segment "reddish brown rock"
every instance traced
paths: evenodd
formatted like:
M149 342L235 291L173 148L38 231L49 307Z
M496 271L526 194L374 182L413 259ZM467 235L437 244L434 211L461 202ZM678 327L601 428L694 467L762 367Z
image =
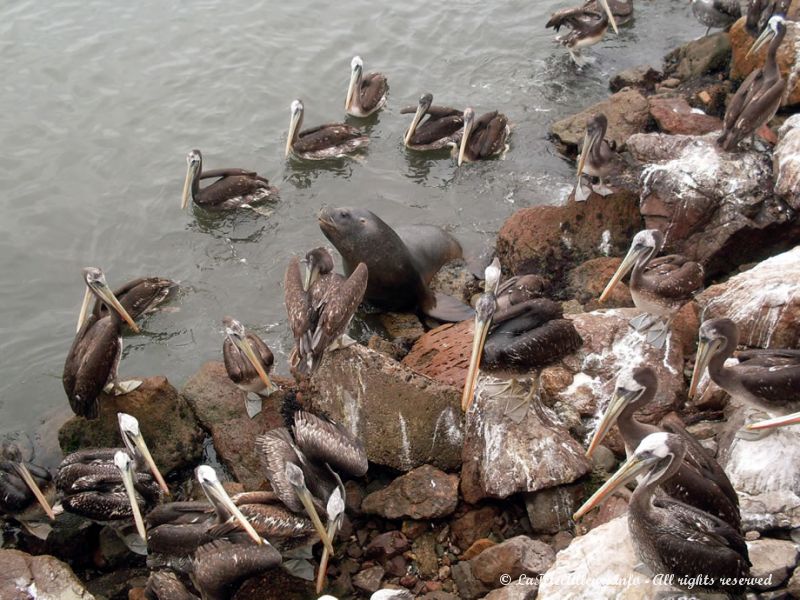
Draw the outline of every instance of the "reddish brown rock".
M631 493L619 492L613 495L601 504L599 508L594 510L581 519L576 525L576 533L579 535L584 535L591 530L623 516L627 515L629 497Z
M468 561L477 556L488 548L496 545L496 542L486 538L482 538L477 540L469 546L461 556L462 560Z
M68 565L51 556L33 556L20 551L9 549L0 549L0 563L2 567L0 574L0 598L11 600L29 600L49 598L64 600L93 600L94 596L87 591Z
M365 551L367 558L374 558L380 561L384 561L394 557L406 551L410 548L410 544L407 538L398 530L381 533L370 542Z
M455 323L449 323L436 328L424 334L414 345L411 350L402 360L402 364L419 373L448 385L459 388L463 387L469 364L474 326L474 319Z
M491 532L494 526L495 519L499 513L498 509L493 506L487 506L469 511L451 522L450 527L453 540L458 547L462 549L468 548L481 538L486 538Z
M373 593L380 589L380 584L383 578L385 571L381 566L376 565L376 566L369 567L357 573L353 578L353 585L359 589L369 593Z
M423 465L394 480L389 486L368 495L361 504L365 513L377 514L389 519L408 517L415 519L431 519L447 516L455 510L458 500L458 476L449 475L429 465Z
M650 114L655 120L660 130L666 133L674 134L701 135L722 129L722 121L718 118L692 108L683 97L662 98L650 98Z
M505 574L509 576L511 581L517 580L523 574L534 577L543 573L552 565L555 559L555 552L545 543L523 536L517 536L487 549L470 561L473 573L477 579L490 588L498 588L503 584L499 577Z
M601 304L598 299L623 259L616 257L599 257L587 261L571 270L568 277L569 285L569 293L589 311L602 308L633 307L633 301L626 284L620 283L616 286L607 299Z

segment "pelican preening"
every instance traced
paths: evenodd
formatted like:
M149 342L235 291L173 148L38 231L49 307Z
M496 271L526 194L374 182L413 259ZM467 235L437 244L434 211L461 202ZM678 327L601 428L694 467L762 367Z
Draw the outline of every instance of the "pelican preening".
M783 17L777 15L771 17L766 28L749 50L748 55L759 50L765 43L770 42L764 66L753 71L741 85L727 107L723 123L723 131L717 142L725 151L733 151L744 138L755 133L760 127L768 123L780 108L787 82L782 76L777 61L777 52L787 31L787 24Z
M786 16L791 4L791 0L749 0L746 15L745 29L751 37L757 37L763 32L772 16L777 14L778 15Z
M546 28L554 28L557 32L564 24L571 29L569 33L555 38L559 43L568 49L570 56L577 66L582 67L587 61L580 56L581 49L595 44L602 40L610 23L615 33L619 33L615 15L613 13L608 0L597 0L596 4L588 2L584 6L568 9L563 9L553 13L546 24ZM597 3L601 10L598 10Z
M246 395L245 404L247 413L252 419L261 411L262 405L261 396L268 396L277 390L268 374L274 362L273 354L267 345L255 334L246 330L242 324L232 317L228 316L222 318L226 336L223 346L223 359L228 376ZM248 394L254 394L260 397L255 400L251 400Z
M285 157L292 155L300 159L319 160L342 157L352 153L359 149L368 145L369 139L360 129L344 123L335 123L322 125L301 131L304 115L304 106L301 100L296 100L291 103L291 116L285 151Z
M203 172L202 167L202 155L199 149L192 149L187 156L187 172L182 193L181 208L185 209L188 205L190 195L196 205L211 210L226 210L251 206L269 199L277 194L277 188L271 186L266 178L259 176L256 172L237 168L211 170ZM200 179L213 178L217 180L200 189Z
M644 438L630 458L573 516L576 520L598 505L615 490L642 475L629 503L628 512L628 527L638 558L654 573L673 574L679 586L683 577L697 584L694 590L744 594L745 584L740 579L748 576L750 564L746 543L740 532L724 521L699 509L667 496L655 494L657 487L665 485L681 469L686 453L686 444L680 436L660 431ZM727 585L723 579L731 579Z
M687 450L680 468L662 487L669 496L718 517L738 530L741 525L738 497L725 472L708 452L685 429L679 419L669 416L662 421L662 426L665 430L682 438ZM625 443L627 457L631 458L635 450L647 436L660 431L657 427L638 421L634 415L653 401L658 389L658 380L656 371L651 367L645 366L632 369L624 369L617 378L614 391L597 427L587 451L589 457L616 423Z
M636 307L657 319L664 318L667 322L649 326L647 341L657 347L662 347L666 341L672 319L678 311L703 286L703 270L699 264L680 255L669 255L654 259L663 247L664 237L660 231L654 229L641 231L634 236L629 250L622 262L602 293L599 300L603 302L617 284L628 272L632 271L629 285L632 298ZM641 330L647 328L646 317L637 317L631 324L636 328Z
M727 28L741 17L741 9L739 0L691 0L693 14L698 21L707 27L706 36L712 28Z
M607 195L612 191L604 187L603 178L609 175L612 169L616 151L616 143L605 139L608 123L606 115L599 113L587 122L586 131L576 172L577 178L575 197L576 201L587 200L588 194L584 194L581 181L584 174L599 178L599 187L590 186L590 190L603 195Z
M109 384L115 393L123 393L131 391L140 385L140 381L116 382L117 371L122 351L122 320L126 322L134 332L138 333L139 329L133 319L107 285L103 272L99 268L89 267L82 270L87 288L80 314L85 315L92 295L99 301L105 303L109 307L106 316L98 317L92 314L85 319L76 335L65 362L62 382L74 414L91 419L98 418L98 397Z
M19 448L14 444L4 442L0 450L0 514L8 515L23 523L34 520L43 512L51 521L56 518L48 496L53 496L54 486L51 474L47 469L23 460Z
M439 150L460 142L463 131L463 111L451 107L433 106L433 94L427 93L420 97L417 107L407 107L400 110L401 114L415 113L412 121L404 136L404 145L411 150L420 151L428 151Z
M387 79L382 73L370 73L364 77L363 72L363 61L358 55L351 60L351 75L345 103L345 109L347 114L354 117L367 117L381 109L385 105L388 86Z
M114 295L129 314L135 320L145 314L153 311L170 296L178 284L171 280L159 277L141 277L132 280L113 290ZM107 315L109 310L104 301L96 300L91 313L98 319ZM76 331L78 331L85 320L85 312L86 304L80 315Z
M458 167L464 162L471 162L488 159L505 151L507 138L510 133L510 126L507 118L504 114L494 111L485 113L476 119L474 110L468 106L463 112L463 129L457 155ZM455 151L455 142L450 142Z

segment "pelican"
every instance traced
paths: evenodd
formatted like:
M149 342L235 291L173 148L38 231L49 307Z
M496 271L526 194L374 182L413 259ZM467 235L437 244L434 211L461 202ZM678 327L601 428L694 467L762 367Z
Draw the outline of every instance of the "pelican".
M457 155L458 167L464 162L471 162L488 159L505 151L507 138L510 133L510 127L506 116L496 111L489 112L476 119L474 109L467 107L463 113L463 129ZM455 142L451 142L455 152Z
M262 404L261 397L270 395L277 390L267 373L273 365L274 357L268 346L255 334L247 331L239 321L227 315L223 320L226 336L223 346L223 358L228 377L246 394L245 405L248 416L252 418L261 412ZM259 397L253 400L249 398L250 393Z
M739 530L741 525L738 497L725 472L700 444L691 436L677 417L669 416L662 421L662 427L670 433L681 436L687 450L684 460L676 474L664 484L663 489L669 496L716 516ZM618 425L625 444L627 457L630 458L643 439L649 435L660 431L657 427L638 421L633 415L649 405L657 394L658 380L656 372L652 367L645 366L632 369L624 369L618 377L612 397L598 425L587 451L589 457L614 424Z
M471 357L462 397L462 410L468 411L473 399L480 366L502 376L505 369L528 371L532 368L550 363L572 352L581 345L582 341L571 321L563 319L563 313L558 303L542 298L515 298L521 302L511 305L502 312L497 312L497 293L503 291L499 283L500 275L499 262L496 258L485 272L485 291L477 301ZM511 386L516 382L512 375Z
M209 210L228 210L243 207L249 207L273 197L277 194L277 189L269 184L268 180L255 172L237 168L211 170L203 172L202 167L202 155L199 149L193 149L187 155L187 172L183 188L181 203L181 210L188 206L190 195L196 205ZM215 178L214 182L201 189L200 179Z
M619 34L616 19L609 5L608 0L597 0L597 4L588 3L581 7L561 10L554 13L546 24L546 28L553 28L557 31L565 25L572 29L570 33L557 37L556 41L568 49L570 56L575 64L580 67L586 64L586 60L582 58L580 52L582 48L596 44L602 40L610 23L615 33ZM597 10L598 3L602 10Z
M747 9L745 29L751 37L758 37L761 32L766 28L769 20L774 14L779 14L785 17L791 4L791 0L749 0Z
M388 86L386 77L380 73L373 73L363 76L363 61L358 55L351 60L351 75L346 98L345 107L346 113L351 116L360 118L367 117L381 109L385 105Z
M367 287L368 271L366 264L360 262L348 278L333 271L334 265L330 252L324 248L317 248L308 252L302 261L295 257L291 259L286 271L284 283L286 309L295 341L295 347L290 358L292 369L303 375L309 375L317 369L326 350L342 347L348 342L343 341L353 316L363 299ZM301 277L301 262L304 266L304 273Z
M717 142L723 150L733 151L746 136L753 134L772 119L780 107L786 87L786 81L781 75L776 56L787 30L786 22L782 16L777 15L770 18L767 27L749 50L748 55L759 50L766 43L771 40L763 67L754 70L741 85L727 107L723 123L723 131Z
M746 543L740 532L724 521L699 509L667 496L655 494L657 487L668 482L681 468L686 452L686 444L680 436L662 432L649 435L641 442L631 457L573 516L577 520L615 491L638 476L643 475L631 497L628 510L628 527L638 558L655 574L673 574L678 585L686 578L697 584L692 591L715 591L743 595L746 586L739 581L726 585L722 580L748 577L750 564Z
M463 111L454 108L432 105L433 97L429 92L421 96L417 107L407 107L400 110L401 114L414 113L414 117L404 137L404 145L411 150L422 151L438 150L459 143L463 132Z
M577 171L577 180L575 198L578 202L587 199L588 194L584 195L581 183L582 175L599 178L599 187L590 186L590 190L605 196L611 193L609 189L604 187L603 178L610 174L616 153L616 142L604 140L608 125L606 116L600 112L589 120L586 127L586 132L578 162Z
M166 300L178 284L171 280L159 277L140 277L126 283L113 291L114 295L132 318L135 320L146 313L153 312L157 306ZM109 314L108 308L104 301L96 300L91 314L99 319ZM79 317L76 331L79 331L86 319L86 311L89 305L84 303ZM86 295L90 297L88 290Z
M660 231L653 229L639 232L633 238L631 247L599 298L602 303L622 278L632 269L629 288L636 307L657 319L665 318L667 322L651 327L647 334L647 341L657 347L662 347L666 341L672 319L680 309L703 286L703 271L701 266L681 255L670 255L653 259L663 247L664 237ZM646 328L646 316L644 315L631 322L634 327L641 330Z
M741 17L741 9L739 0L691 0L693 14L700 23L707 26L706 36L709 33L711 28L727 28Z
M792 413L800 411L800 349L772 349L743 351L737 354L737 364L729 365L725 362L732 357L739 341L739 329L732 320L724 318L706 320L700 328L696 360L689 391L689 398L694 397L700 380L707 367L711 380L731 395L774 417L781 417L766 423L754 424L745 428L745 432L766 429L783 424L792 424Z
M107 386L115 393L128 393L140 385L140 381L116 382L117 370L122 352L122 343L121 332L123 318L134 332L138 333L139 329L132 318L107 285L103 272L99 268L89 267L82 270L87 290L81 310L81 314L85 314L92 294L111 309L105 317L89 316L78 331L66 359L62 379L63 386L67 394L73 413L91 419L98 417L98 398Z
M193 561L192 580L201 592L203 600L227 600L232 597L232 591L238 589L245 581L277 566L281 563L281 554L269 544L256 545L239 543L235 544L223 539L213 541L197 549Z
M301 100L294 100L291 105L291 116L285 151L285 155L288 159L290 154L300 159L319 160L342 157L352 153L359 149L368 145L369 139L361 130L345 123L336 123L321 125L317 127L300 131L304 115L304 106Z
M23 460L19 448L16 444L4 442L0 448L0 513L13 517L36 535L37 529L36 521L40 521L42 510L51 521L56 519L48 496L54 496L54 486L51 475L47 469Z

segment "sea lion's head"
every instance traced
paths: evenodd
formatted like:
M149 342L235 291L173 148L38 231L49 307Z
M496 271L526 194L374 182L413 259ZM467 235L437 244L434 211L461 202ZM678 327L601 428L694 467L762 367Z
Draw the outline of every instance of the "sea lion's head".
M362 208L342 207L337 208L325 207L317 214L320 228L326 237L346 259L355 256L362 257L368 250L370 244L380 243L390 229L383 221L370 211Z

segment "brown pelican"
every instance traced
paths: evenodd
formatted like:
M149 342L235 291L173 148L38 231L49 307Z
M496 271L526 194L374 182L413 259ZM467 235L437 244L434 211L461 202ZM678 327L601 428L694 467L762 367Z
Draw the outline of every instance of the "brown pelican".
M546 28L554 28L557 32L564 24L571 29L570 33L557 37L556 41L568 49L570 55L575 64L580 67L586 64L586 60L582 58L580 53L581 49L595 44L601 41L607 30L609 22L617 35L618 31L616 19L609 5L608 0L597 0L597 4L588 3L581 7L560 10L554 13L546 24Z
M268 180L255 172L237 168L218 169L202 172L202 155L199 149L193 149L187 155L187 171L182 194L181 209L185 209L188 205L190 195L196 205L209 210L226 210L244 207L249 207L276 195L278 190L269 184ZM200 179L215 178L214 182L201 189Z
M540 298L529 299L517 298L521 302L511 305L502 312L497 312L497 297L500 275L499 261L495 259L485 272L485 291L477 300L472 350L468 371L462 396L462 408L466 413L472 402L480 366L501 376L506 369L528 371L535 367L543 366L558 359L580 347L582 341L571 321L563 319L563 313L559 303ZM512 374L511 386L515 382Z
M213 541L201 547L196 551L193 559L192 580L200 591L203 600L228 600L245 581L281 564L281 554L268 543L257 545L241 543L235 544L223 539Z
M467 107L463 113L463 129L457 154L458 166L461 166L464 161L471 162L488 159L505 151L507 138L510 133L510 127L506 116L496 111L489 112L476 119L474 109ZM455 142L451 142L455 152Z
M686 444L680 436L659 431L646 437L627 461L573 516L576 520L600 503L615 490L643 474L630 500L628 511L628 527L639 559L655 574L673 574L679 586L682 578L692 579L696 590L743 594L746 585L738 581L731 585L726 585L720 580L729 578L736 580L748 576L750 563L746 544L740 532L724 521L699 509L669 497L655 494L657 487L663 485L680 470L686 451Z
M169 571L151 571L147 581L143 596L147 600L197 600L197 596L189 592L181 581L179 581L176 575Z
M114 295L132 318L135 320L142 315L155 310L157 306L166 300L171 293L177 286L176 282L160 277L140 277L126 283L113 291ZM96 300L91 313L98 319L108 315L108 308L103 301ZM87 290L86 295L77 326L78 331L85 320L88 307L88 301L91 297L91 293Z
M359 149L368 145L369 139L361 130L345 123L336 123L321 125L317 127L300 131L304 115L304 104L299 100L294 100L291 105L291 116L285 151L285 156L293 155L298 158L310 160L319 160L342 157L352 153Z
M769 20L774 14L779 14L785 17L791 4L791 0L749 0L748 5L746 18L745 29L751 37L757 37L767 26Z
M765 43L771 39L764 66L753 71L741 85L727 107L723 123L723 132L716 142L726 151L733 151L746 136L753 134L762 126L768 123L776 113L780 106L786 86L786 81L782 76L777 63L777 52L785 36L787 27L783 17L777 15L770 18L767 27L751 48L748 54L758 51Z
M23 460L19 448L16 444L4 442L0 448L0 514L8 515L19 522L34 535L38 535L38 531L49 532L49 526L39 527L42 510L51 521L56 519L48 496L54 496L54 486L51 475L47 469Z
M712 28L727 28L741 17L741 9L739 0L691 0L693 14L700 23L707 26L706 36Z
M739 340L739 329L732 320L725 318L706 320L701 326L695 365L689 392L690 398L695 395L699 382L706 368L711 379L725 391L774 417L779 416L786 418L800 409L800 349L771 349L741 351L736 357L738 363L730 365L725 362L732 357ZM744 429L753 431L770 428L756 425ZM785 424L784 420L779 419L777 424Z
M724 471L702 446L685 429L679 419L667 417L662 422L662 427L670 433L681 436L687 449L684 460L676 474L664 484L663 489L669 496L720 518L738 530L741 524L737 495ZM649 435L660 431L658 427L640 422L633 415L648 405L657 394L658 382L656 371L651 367L646 366L623 370L618 377L613 395L598 425L587 451L589 457L614 424L618 425L625 444L626 453L629 459L643 439Z
M354 117L366 117L380 110L386 102L386 95L388 88L387 79L382 73L373 73L363 76L363 61L358 55L351 60L351 75L346 98L345 109L347 114Z
M605 114L599 113L588 121L581 153L578 160L577 175L577 181L575 197L576 201L585 201L589 194L584 194L581 183L582 175L599 178L599 187L590 186L590 190L605 196L611 193L609 189L604 187L603 180L611 172L616 152L616 142L604 140L608 124Z
M93 420L98 414L98 397L109 384L115 393L123 393L131 391L140 385L139 381L123 382L116 382L116 376L122 350L122 319L126 321L133 331L138 333L139 329L131 317L107 285L103 272L99 268L89 267L82 270L88 290L80 313L84 314L91 294L109 307L108 315L99 318L92 314L85 321L77 333L66 359L62 379L63 386L67 394L73 413Z
M225 316L223 320L226 336L223 346L223 358L228 377L246 394L245 405L248 416L252 418L261 412L262 404L261 396L268 396L277 390L267 373L273 365L274 357L268 346L254 333L246 331L242 324L231 316ZM260 396L253 401L248 397L251 393Z
M463 112L455 108L432 105L433 97L429 92L420 97L417 108L407 107L400 110L401 114L415 113L412 121L404 137L404 144L407 148L418 151L426 151L437 150L459 143L463 132Z
M660 231L653 229L639 232L634 236L629 251L599 298L602 303L621 279L632 269L629 288L636 307L655 318L665 318L666 322L651 327L647 334L647 341L657 347L662 347L666 341L672 319L677 312L703 286L703 270L699 264L680 255L670 255L654 259L664 245L664 236ZM634 327L641 330L646 328L646 314L630 322Z
M284 283L286 309L295 341L295 347L290 358L292 368L302 375L309 375L317 369L326 350L341 347L352 317L363 299L367 286L368 272L366 264L360 262L348 279L333 271L334 265L330 252L324 248L317 248L308 252L302 262L293 256L287 268ZM301 277L301 262L305 272Z

